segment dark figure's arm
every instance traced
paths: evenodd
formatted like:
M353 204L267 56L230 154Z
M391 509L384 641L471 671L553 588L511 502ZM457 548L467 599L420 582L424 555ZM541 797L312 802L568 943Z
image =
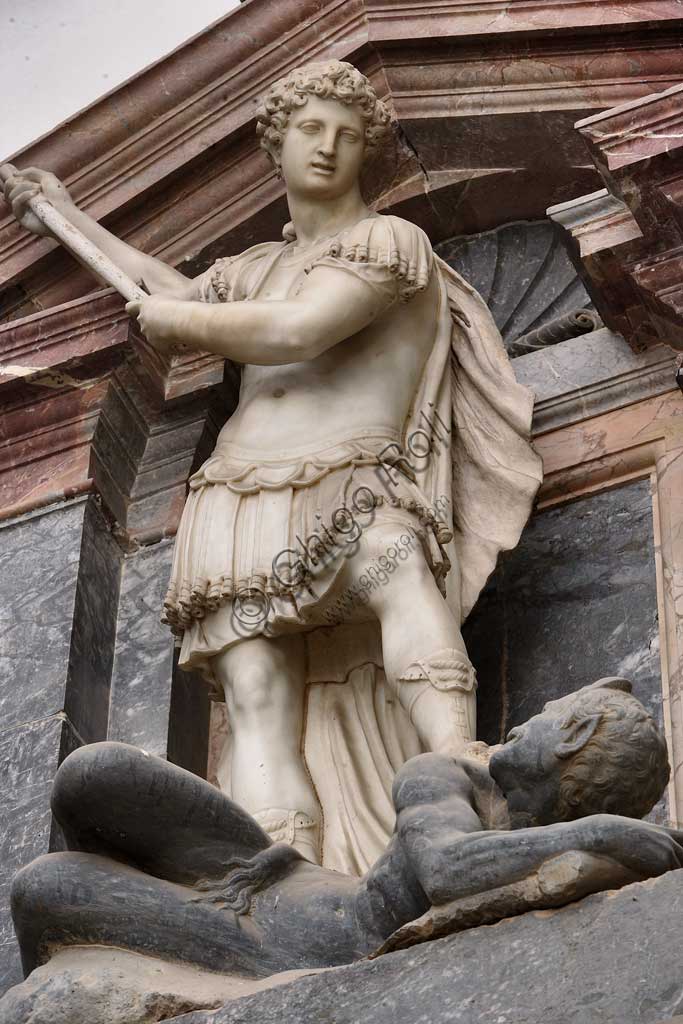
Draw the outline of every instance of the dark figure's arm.
M507 885L531 875L550 859L572 851L590 854L614 865L615 884L656 876L683 866L683 834L634 819L608 814L594 815L574 821L511 831L484 831L474 811L475 793L469 774L456 760L428 754L430 774L423 782L427 799L417 800L421 780L416 771L418 759L399 772L394 788L397 817L397 836L407 862L430 902L437 905ZM434 780L441 780L440 791Z
M361 880L354 898L357 919L366 933L381 941L402 925L417 918L427 910L432 902L431 893L439 876L442 844L455 844L469 832L480 832L483 826L474 808L472 785L466 773L453 757L430 753L411 758L399 771L394 780L392 794L397 816L395 831L385 852Z

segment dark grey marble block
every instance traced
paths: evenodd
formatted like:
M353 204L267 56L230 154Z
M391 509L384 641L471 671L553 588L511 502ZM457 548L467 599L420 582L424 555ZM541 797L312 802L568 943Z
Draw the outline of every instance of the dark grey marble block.
M90 499L86 504L81 538L78 581L75 600L65 704L66 713L86 743L106 738L109 713L110 691L119 598L122 553L94 499Z
M18 980L18 962L7 899L13 873L35 857L61 846L61 836L51 823L48 800L53 779L61 759L80 743L106 739L121 553L93 496L24 516L0 529L0 575L4 583L0 611L0 990Z
M105 738L118 597L120 550L113 540L105 520L92 497L23 517L0 529L0 577L4 581L0 607L0 731L66 710L79 733L89 742Z
M478 705L478 735L490 744L502 741L509 729L541 710L545 701L564 695L604 675L624 676L634 683L634 692L661 724L662 703L652 511L649 482L644 480L533 515L517 549L503 556L464 628L465 640L479 676Z
M169 629L161 623L160 617L172 562L173 541L163 541L144 548L126 557L123 564L113 676L108 738L136 745L159 756L165 757L204 777L207 765L209 712L208 687L199 677L174 670L174 644Z
M0 992L21 981L23 977L9 909L9 892L12 878L19 869L41 854L61 847L61 837L53 826L50 810L50 793L54 776L60 761L82 742L64 715L56 715L49 718L25 724L0 734L0 887Z
M122 568L118 621L113 668L108 738L139 746L159 756L166 757L167 752L173 659L173 641L168 629L160 623L161 608L170 572L173 547L172 541L162 541L126 556Z
M64 707L86 501L81 501L23 518L0 530L0 577L4 583L0 603L0 723L3 730L62 711Z

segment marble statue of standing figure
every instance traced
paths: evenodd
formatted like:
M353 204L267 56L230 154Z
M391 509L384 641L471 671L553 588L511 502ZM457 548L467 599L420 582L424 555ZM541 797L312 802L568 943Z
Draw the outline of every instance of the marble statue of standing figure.
M24 226L39 231L24 204L41 190L68 219L152 294L127 306L150 342L162 351L185 347L219 354L242 366L239 405L222 430L213 455L190 480L190 491L177 538L165 616L179 640L181 666L202 671L227 704L231 734L225 788L275 840L287 840L311 860L360 874L377 857L392 827L391 778L404 760L421 751L459 753L475 735L475 675L459 629L502 551L516 545L540 481L540 464L528 441L533 397L516 383L493 320L479 296L434 254L426 234L405 220L372 212L358 186L362 164L390 128L390 114L365 77L348 63L333 61L295 69L271 87L256 115L261 143L284 181L291 218L280 242L268 242L218 262L194 281L123 243L79 210L54 176L31 168L7 182L5 195Z

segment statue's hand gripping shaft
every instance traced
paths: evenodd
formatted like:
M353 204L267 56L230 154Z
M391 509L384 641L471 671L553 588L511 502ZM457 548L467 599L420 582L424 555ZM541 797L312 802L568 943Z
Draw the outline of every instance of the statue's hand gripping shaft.
M41 195L35 195L27 201L28 208L50 233L55 238L84 266L108 285L112 287L128 301L144 298L147 293L126 274L103 252L57 210L48 199ZM0 183L4 184L11 178L20 174L12 164L2 164L0 168Z

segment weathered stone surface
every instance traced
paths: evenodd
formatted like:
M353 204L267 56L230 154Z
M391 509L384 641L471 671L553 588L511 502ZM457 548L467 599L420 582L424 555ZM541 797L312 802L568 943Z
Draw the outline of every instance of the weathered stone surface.
M25 722L43 718L63 709L79 564L80 543L85 505L80 501L44 514L20 520L2 529L0 548L0 575L3 581L2 620L2 642L0 648L0 720L5 731Z
M642 353L635 353L621 336L605 328L514 359L513 367L517 380L534 391L535 398L533 433L554 430L671 390L675 369L675 356L668 346L655 346Z
M545 861L538 869L522 879L466 897L433 906L420 917L400 927L372 954L372 958L393 951L412 947L418 944L481 926L494 924L504 919L532 911L544 911L563 906L599 891L601 879L606 891L618 885L613 866L593 855L576 850L562 853ZM634 881L626 872L623 877L623 882Z
M0 718L3 730L65 710L87 742L105 737L118 584L119 551L93 499L80 501L13 522L3 529L0 550L0 575L3 581L2 622L2 642L0 646Z
M7 996L1 1006L3 1024L154 1024L173 1015L200 1008L216 1008L230 999L284 983L301 972L288 972L260 981L215 974L178 963L172 963L120 950L95 947L75 947L60 952L45 966L34 971L26 982Z
M290 1024L396 1024L447 1024L610 1024L656 1024L683 1010L683 995L680 977L680 948L683 937L683 871L676 871L657 880L594 896L556 911L527 914L379 958L302 979L274 990L236 1000L214 1013L196 1012L176 1018L178 1024L269 1024L285 1020Z
M123 564L114 662L108 738L136 745L165 758L167 750L173 652L173 641L168 629L160 623L161 608L171 566L173 542L169 540L142 549L126 557Z

